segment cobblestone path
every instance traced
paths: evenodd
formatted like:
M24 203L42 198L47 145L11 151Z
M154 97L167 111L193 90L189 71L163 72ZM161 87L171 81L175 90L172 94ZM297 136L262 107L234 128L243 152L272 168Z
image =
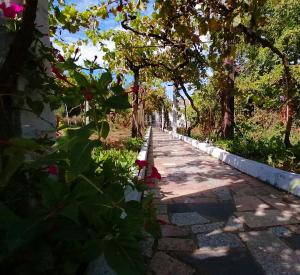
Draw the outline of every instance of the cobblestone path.
M240 172L204 153L181 141L171 139L169 135L155 128L148 162L152 161L162 175L162 180L151 190L155 195L155 205L157 209L158 218L166 223L162 226L162 236L155 247L148 269L148 274L171 275L206 274L227 275L270 274L300 274L300 199L287 194Z

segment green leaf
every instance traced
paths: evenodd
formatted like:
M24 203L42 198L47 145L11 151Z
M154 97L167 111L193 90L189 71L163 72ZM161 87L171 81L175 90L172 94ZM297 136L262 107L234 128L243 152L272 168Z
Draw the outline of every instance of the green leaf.
M126 109L131 108L131 106L128 100L128 94L126 93L122 93L124 94L114 95L112 96L106 100L105 105L110 108L113 109Z
M74 204L67 205L60 214L63 216L68 218L76 223L78 223L79 211L79 207L78 205L73 203Z
M69 154L69 158L70 166L68 170L68 181L72 181L73 180L82 173L86 171L89 167L92 161L91 154L92 151L94 147L99 146L99 141L97 140L80 140L80 141L74 144L73 145Z
M87 261L91 261L98 257L98 256L102 254L103 250L103 240L99 239L92 239L87 242L83 248L83 258Z
M13 138L8 141L14 146L19 147L26 149L32 150L39 149L40 147L40 146L35 140L26 138Z
M105 139L108 136L110 129L109 123L107 121L104 121L100 122L98 126L100 130L101 137Z
M89 83L83 74L79 73L75 71L74 72L73 70L72 75L75 79L79 86L84 87L88 86Z
M7 185L11 178L22 165L24 162L25 158L23 153L15 150L15 148L11 148L13 147L9 148L7 149L9 150L5 150L5 155L8 156L8 160L2 170L0 176L0 187L2 188Z
M105 242L104 250L104 254L107 261L110 266L119 274L141 275L144 274L144 262L141 256L139 249L138 243L136 239L130 236L120 236L119 238L110 240Z
M57 181L50 178L48 178L43 184L41 188L42 190L42 196L44 205L48 208L51 208L57 204L62 202L65 192L65 187L63 184L63 183Z
M235 17L234 18L232 23L233 25L233 27L237 27L241 22L241 17L239 14Z
M110 72L106 72L102 74L98 82L97 83L97 87L101 92L109 90L108 89L108 85L113 81L112 76Z
M32 112L38 116L40 116L43 111L44 107L44 105L42 101L36 100L35 101L33 100L29 97L27 97L26 100L26 102L29 107L32 111Z

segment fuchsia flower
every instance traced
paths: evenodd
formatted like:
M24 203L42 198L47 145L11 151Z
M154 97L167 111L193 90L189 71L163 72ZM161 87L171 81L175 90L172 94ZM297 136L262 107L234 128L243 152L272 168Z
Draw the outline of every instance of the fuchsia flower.
M157 221L158 221L160 225L166 225L167 223L167 222L161 219L157 219Z
M60 54L58 54L57 57L58 61L61 62L65 62L65 61L64 57Z
M152 166L152 171L151 175L146 177L147 178L155 178L159 180L161 180L161 175L158 171L156 167Z
M146 185L149 187L154 187L157 185L153 182L146 182Z
M72 84L68 81L67 77L62 74L61 73L57 67L53 65L52 64L51 70L52 68L52 73L59 79L69 84L70 85L74 85Z
M90 90L88 89L84 89L86 90L83 90L84 97L86 101L91 101L94 97L94 96Z
M57 166L55 165L49 165L46 169L47 172L51 175L58 176L59 172L59 170Z
M0 145L10 145L10 142L7 140L0 140Z
M10 4L8 7L4 2L0 4L0 9L2 10L4 17L10 18L13 19L21 12L25 9L24 8L22 5L14 4L16 3Z
M131 87L131 93L133 93L137 94L139 91L139 85L136 85L135 83L135 85Z
M139 170L140 170L147 166L148 164L148 162L144 160L137 160L136 159L135 164L139 166Z

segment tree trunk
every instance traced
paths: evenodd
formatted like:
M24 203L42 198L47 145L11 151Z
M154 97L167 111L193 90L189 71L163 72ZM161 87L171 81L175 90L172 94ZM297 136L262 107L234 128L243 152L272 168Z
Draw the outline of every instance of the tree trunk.
M181 95L180 91L178 89L178 93L181 98L183 101L184 105L184 109L185 123L185 130L186 132L188 128L187 121L187 110L185 98Z
M233 138L234 136L234 80L229 76L227 76L226 81L226 82L221 91L221 99L222 115L221 134L222 138L229 139Z
M132 127L131 136L134 137L142 137L141 130L140 132L140 127L138 121L138 117L139 99L139 70L135 70L134 73L134 87L138 87L138 89L137 90L133 89L132 98L133 96L132 109Z
M285 54L282 58L282 63L284 67L284 71L285 75L287 100L286 117L286 126L284 140L285 145L288 147L292 146L290 140L290 138L292 127L294 112L294 105L293 103L295 91L295 83L292 76L289 66L288 60Z
M234 136L234 97L235 75L235 62L232 56L232 50L234 42L234 38L232 33L230 29L226 28L224 30L224 44L222 52L223 62L220 74L221 74L220 85L221 90L220 94L221 102L222 119L220 133L221 131L221 137L227 139L232 139Z
M285 131L284 142L287 147L291 147L290 138L292 128L293 118L294 111L293 109L293 105L290 101L287 105L286 110L286 127Z
M192 98L188 93L185 87L183 82L181 80L180 82L180 86L185 95L188 99L191 105L191 106L196 113L196 118L193 124L190 124L190 125L187 130L187 136L189 137L191 136L191 132L200 122L200 112L198 108L196 107ZM177 87L178 89L178 86Z

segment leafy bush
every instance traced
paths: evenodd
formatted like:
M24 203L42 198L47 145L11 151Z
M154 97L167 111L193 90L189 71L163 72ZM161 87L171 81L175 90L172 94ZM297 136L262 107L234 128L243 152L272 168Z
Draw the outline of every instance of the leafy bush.
M144 274L144 261L140 251L140 244L145 228L149 233L158 234L158 225L152 208L151 197L147 198L142 202L125 200L125 185L135 183L132 179L133 171L132 164L135 157L135 153L117 151L113 150L103 151L99 140L89 140L90 135L100 127L94 123L77 129L70 129L50 147L39 141L24 139L11 139L3 149L3 161L1 169L0 192L0 242L1 246L0 257L0 274L22 274L26 275L43 274L84 274L88 263L103 253L109 265L119 274Z
M126 150L119 150L113 149L107 150L103 150L102 147L94 148L93 154L93 158L97 166L96 173L100 175L102 182L107 183L118 183L124 185L132 183L135 174L137 170L134 164L137 157L137 154L134 152Z
M265 163L274 167L299 173L300 171L300 142L288 149L282 141L282 136L277 134L276 134L267 138L261 138L260 140L256 140L252 138L242 137L237 137L231 140L216 139L214 143L218 146L232 153L254 160Z
M131 137L126 140L125 140L123 144L124 144L124 147L128 150L137 152L140 151L141 147L143 146L144 140L141 138L135 137L133 138Z

